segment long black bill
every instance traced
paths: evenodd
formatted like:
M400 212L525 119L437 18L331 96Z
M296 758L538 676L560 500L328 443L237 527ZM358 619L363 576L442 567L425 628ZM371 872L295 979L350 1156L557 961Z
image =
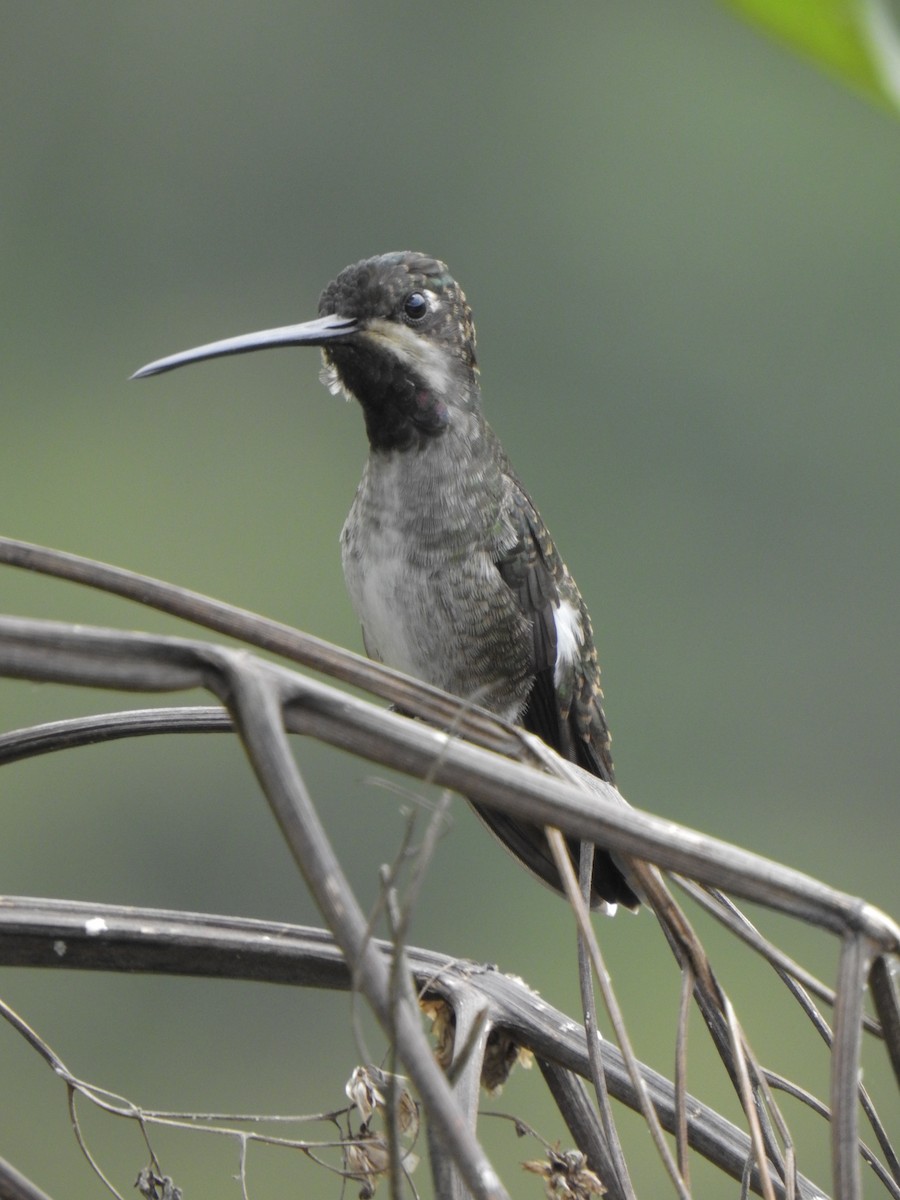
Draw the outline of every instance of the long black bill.
M335 314L318 318L304 323L247 334L221 340L188 350L151 362L134 373L130 378L135 379L159 374L191 363L224 356L280 347L308 345L315 346L347 337L357 332L360 327L357 320Z

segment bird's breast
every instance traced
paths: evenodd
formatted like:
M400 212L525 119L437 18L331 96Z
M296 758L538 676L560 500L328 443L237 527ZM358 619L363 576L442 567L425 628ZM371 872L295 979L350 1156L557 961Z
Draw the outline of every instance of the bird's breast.
M342 533L342 561L347 589L362 627L367 654L386 664L464 698L469 698L513 720L522 710L533 679L533 643L531 626L496 567L498 515L483 511L486 497L449 496L432 485L412 493L400 466L392 473L383 467L376 473L367 470Z

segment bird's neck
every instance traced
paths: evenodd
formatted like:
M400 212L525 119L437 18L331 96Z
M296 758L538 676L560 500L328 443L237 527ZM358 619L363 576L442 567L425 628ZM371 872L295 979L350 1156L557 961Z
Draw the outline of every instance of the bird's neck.
M421 439L409 449L385 451L371 448L351 516L380 532L391 531L427 556L462 554L491 543L502 517L508 488L494 435L478 412L455 412L453 421L440 436Z

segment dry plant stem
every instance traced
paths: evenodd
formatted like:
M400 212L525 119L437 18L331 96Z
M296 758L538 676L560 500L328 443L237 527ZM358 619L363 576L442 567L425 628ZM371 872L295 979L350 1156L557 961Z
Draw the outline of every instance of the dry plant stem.
M0 762L10 762L49 751L123 737L162 732L229 732L233 728L230 718L219 708L190 708L141 710L60 721L0 736ZM832 1032L797 980L829 1003L834 1004L834 992L770 943L726 897L700 889L684 878L678 883L703 907L770 962L828 1046L832 1045ZM885 958L881 956L874 961L870 982L877 1009L888 1032L886 1040L892 1064L900 1080L900 1015L895 984ZM860 1099L894 1179L900 1181L900 1163L861 1083ZM881 1024L866 1015L863 1027L869 1032L883 1037Z
M385 905L391 933L392 955L390 965L390 1010L393 1015L402 1004L415 1008L417 1001L411 987L411 975L406 959L403 940L399 933L400 922L396 894L393 884L386 881L385 894ZM396 1030L392 1027L389 1032L389 1062L390 1076L386 1090L388 1159L390 1192L393 1200L401 1200L404 1174L402 1166L402 1154L397 1105L398 1099L396 1076L398 1071ZM371 945L371 930L367 929L366 939L367 945Z
M678 1168L687 1188L690 1192L690 1180L688 1146L688 1127L686 1107L687 1087L687 1046L690 1011L690 1004L695 984L695 976L689 964L685 963L681 970L681 987L676 1038L674 1077L676 1120L676 1149Z
M668 1147L654 1106L645 1086L637 1060L634 1054L621 1012L610 984L609 977L590 920L590 914L582 898L564 839L558 829L548 826L545 831L553 854L555 864L562 880L580 932L588 948L596 977L617 1040L639 1099L641 1110L660 1158L681 1200L691 1200Z
M616 1179L607 1179L601 1164L607 1163L609 1152L601 1128L585 1087L578 1076L539 1055L537 1062L551 1094L579 1150L585 1154L589 1164L607 1188L607 1196L612 1200L616 1195Z
M797 1176L793 1142L790 1130L768 1088L766 1076L739 1027L729 999L716 984L712 990L694 985L697 1001L724 1064L733 1081L750 1124L760 1181L771 1186L766 1155L784 1182L788 1200L792 1200L797 1186ZM695 959L705 952L698 941L693 954ZM675 941L670 937L670 943L678 955ZM686 925L692 938L694 932ZM711 967L707 967L711 979Z
M416 815L412 814L407 820L400 846L393 864L381 867L379 871L381 886L367 918L366 941L371 940L378 921L384 912L391 920L391 905L394 898L394 886L413 835ZM366 1045L356 1001L360 991L359 982L354 975L351 991L351 1021L357 1050L358 1062L371 1064L375 1059ZM392 939L394 950L392 962L392 988L396 985L398 961L397 947L403 945L394 928ZM395 1049L394 1039L388 1038L392 1053ZM396 1063L392 1060L390 1068L392 1073L396 1073Z
M727 897L698 887L687 880L679 879L679 883L704 909L723 923L747 944L760 953L772 966L830 1051L833 1046L832 1030L808 995L806 988L833 1006L836 1001L835 992L802 968L766 939ZM861 1080L857 1087L860 1102L884 1155L894 1180L900 1182L900 1165L885 1129ZM881 1025L864 1013L862 1023L863 1030L884 1039L885 1033ZM886 1036L887 1046L892 1056L900 1053L900 1024L892 1036ZM786 1130L782 1134L786 1144L786 1160L792 1152ZM873 984L872 990L878 1010L878 1002Z
M422 1030L417 1009L404 1005L391 1014L389 969L367 942L365 919L339 867L311 805L287 745L281 718L282 692L292 677L255 659L245 651L232 651L177 639L127 638L124 644L118 634L111 658L98 653L99 643L89 636L69 646L69 665L82 681L98 684L105 679L114 686L161 690L206 686L230 706L250 758L297 862L350 964L362 964L361 978L366 995L383 1027L390 1033L393 1024L403 1061L474 1196L494 1199L507 1196L490 1164L464 1122ZM5 640L0 668L18 676L28 651L19 639L13 646ZM56 635L50 639L50 659L62 658L66 626L56 626ZM46 656L38 678L59 677ZM0 623L8 633L9 618Z
M580 994L585 1034L593 1086L607 1149L603 1160L594 1165L607 1188L612 1200L635 1200L633 1187L610 1103L600 1045L601 1040L591 966L590 950L579 928L577 939L577 950ZM579 888L585 907L591 893L594 847L582 841L579 856Z
M78 1118L76 1103L78 1092L70 1083L67 1087L68 1096L67 1097L70 1120L77 1143L85 1159L98 1178L110 1193L118 1200L124 1199L103 1172L99 1164L93 1156L84 1138Z
M296 708L296 727L331 744L422 778L426 777L514 816L543 825L554 824L570 835L610 847L618 853L645 858L836 932L862 931L886 952L900 950L900 928L879 910L796 871L700 833L622 805L618 792L587 775L579 787L467 744L454 742L430 729L283 668L265 664L291 682L289 703ZM206 685L205 664L226 651L200 642L8 618L0 618L0 672L16 677L143 691L177 690Z
M752 1170L752 1156L748 1154L744 1172L741 1179L741 1183L740 1200L746 1200L750 1193L751 1188Z
M865 937L849 934L842 941L834 1022L834 1045L832 1055L831 1099L832 1121L832 1168L834 1194L842 1200L858 1200L862 1196L858 1153L857 1094L862 1034L863 997L873 955L873 947Z
M762 1183L763 1193L765 1200L774 1200L774 1193L766 1167L766 1149L764 1144L755 1094L750 1081L744 1049L744 1038L730 1001L724 997L725 1015L732 1048L732 1059L737 1077L739 1093L744 1111L750 1127L750 1133L753 1150Z
M729 898L716 890L697 885L691 880L675 875L673 879L683 891L703 909L789 978L798 980L811 992L830 1004L834 1004L834 991L766 939Z
M434 858L440 840L447 828L447 818L453 799L453 793L445 788L441 793L426 824L425 831L415 855L410 879L404 892L401 922L398 934L405 946L410 925L417 908L418 901L427 876L428 870Z
M453 1093L472 1130L476 1127L482 1069L493 1024L483 998L472 987L452 988L448 1000L453 1010L455 1021L453 1057L447 1076L452 1082ZM436 1138L430 1122L426 1130L429 1144L436 1195L444 1200L468 1200L469 1194L462 1175L443 1145Z
M416 681L284 625L187 590L99 562L9 538L0 538L0 562L111 592L263 647L390 699L404 709L446 725L458 720L460 732L476 743L516 755L522 749L522 734L483 712ZM679 827L660 821L657 840L638 828L640 846L621 849L651 858L655 862L840 933L853 927L870 935L879 947L896 954L900 949L900 929L877 909L797 873L690 830L692 844L704 846L707 858L717 857L716 879L697 869L697 858L687 853L678 862L667 859L665 827L678 832ZM591 777L586 785L602 799L604 785ZM752 891L741 885L752 876ZM603 836L584 835L605 844ZM552 822L552 814L539 823Z
M0 964L43 968L141 972L221 979L240 979L347 991L351 988L351 972L333 938L326 931L258 920L25 897L0 898ZM419 987L447 1000L459 1015L467 1003L480 1020L486 1010L493 1024L511 1031L518 1041L563 1070L591 1077L583 1030L512 977L424 950L409 951ZM751 1149L747 1135L696 1099L687 1098L690 1145L735 1179L741 1179ZM611 1094L637 1111L640 1107L619 1050L607 1041L601 1045ZM644 1065L640 1069L669 1133L676 1129L672 1084ZM806 1200L821 1196L821 1189L799 1176L800 1195ZM380 940L372 945L389 962L390 946ZM88 930L99 918L107 930L101 937ZM52 1066L57 1059L39 1043L32 1042ZM118 1115L135 1117L138 1110L127 1102ZM266 1138L267 1144L294 1145L298 1143ZM782 1195L780 1180L772 1179L777 1192ZM145 1119L155 1115L142 1109Z
M830 1004L836 1003L834 991L806 972L764 938L727 896L707 892L685 880L679 880L679 884L700 904L768 960L830 1051L834 1043L832 1031L798 980L802 979L804 984ZM900 1182L900 1165L887 1134L861 1081L858 1086L859 1099L895 1180ZM883 1027L863 1013L863 1029L884 1038ZM889 1052L900 1052L900 1026L895 1037L887 1037ZM787 1145L786 1131L784 1137Z
M253 682L271 696L276 738L292 763L280 723L436 781L525 819L557 825L573 836L604 842L621 854L657 861L709 881L843 935L834 1039L832 1106L835 1115L834 1170L836 1193L842 1199L859 1195L856 1097L865 983L869 977L896 1071L900 1055L900 1027L896 991L883 952L896 952L900 941L898 927L876 909L788 869L616 803L617 793L592 780L573 785L542 776L518 763L507 762L313 682L240 653L182 639L145 637L50 623L0 619L0 670L19 677L153 691L206 686L237 709L239 693ZM780 1160L761 1095L762 1075L739 1038L724 1052L730 1026L723 1018L723 1000L700 945L675 911L666 908L666 933L698 974L694 991L723 1059L744 1072L772 1162ZM406 680L410 707L416 710L417 684ZM792 1186L790 1161L784 1167L788 1190ZM758 1173L771 1181L764 1161ZM777 1109L768 1106L783 1130ZM246 742L254 741L241 723ZM643 867L652 881L654 869Z
M16 761L45 752L129 736L137 736L163 732L232 732L233 725L226 712L219 708L184 707L172 709L152 709L100 715L50 723L0 736L0 763ZM710 893L680 878L679 883L695 900L771 963L830 1049L833 1041L831 1031L797 980L802 980L814 993L833 1005L835 993L771 944L726 897ZM881 956L874 961L870 979L874 1000L888 1032L886 1041L896 1073L900 1064L900 1026L895 985L885 958ZM860 1099L894 1180L900 1182L900 1162L862 1084L859 1084ZM883 1037L881 1024L866 1015L863 1020L866 1031ZM879 1167L874 1157L867 1153L866 1161L878 1172ZM599 1172L603 1178L611 1178L612 1172L608 1169ZM368 1061L371 1056L362 1052L361 1060ZM438 835L431 822L428 829Z
M110 1099L121 1101L122 1097L109 1093L101 1094L99 1089L95 1090L85 1085L74 1076L46 1042L13 1010L0 999L0 1014L43 1059L65 1086L70 1120L77 1143L88 1164L107 1189L120 1200L121 1196L104 1174L91 1153L84 1139L76 1109L76 1102L78 1094L84 1094L94 1103L108 1111L116 1111L110 1103ZM15 1198L19 1194L12 1189L8 1195ZM0 1191L3 1200L8 1200L6 1192ZM31 1194L26 1191L21 1194L27 1197ZM0 1172L0 1185L4 1182Z
M232 723L224 711L216 707L142 710L57 722L0 736L0 762L13 761L50 750L97 742L111 738L161 732L232 731ZM682 878L680 883L700 904L771 962L828 1046L832 1044L831 1031L796 980L801 979L821 997L833 1004L834 992L792 961L764 938L727 898L708 894ZM871 975L873 995L890 1028L887 1042L896 1070L900 1039L895 986L884 958L880 956L874 963ZM894 1179L900 1179L900 1164L861 1084L860 1098ZM882 1035L880 1024L865 1016L864 1021L866 1030ZM608 1169L600 1173L605 1178L611 1174Z
M158 735L164 733L234 733L233 723L226 710L219 706L182 706L131 710L60 720L0 734L0 765L21 761L47 753L129 738Z
M770 1071L765 1071L765 1082L770 1088L779 1090L797 1100L826 1121L830 1122L831 1118L830 1108L807 1090L792 1082ZM858 1146L860 1157L873 1172L893 1200L900 1200L900 1187L897 1182L897 1176L894 1166L896 1159L892 1153L886 1155L889 1161L890 1169L886 1168L867 1145L861 1139Z
M764 1073L756 1082L764 1097L769 1108L774 1114L778 1130L784 1144L784 1171L783 1180L785 1188L785 1200L794 1200L799 1188L799 1174L795 1146L790 1129L782 1118L780 1110L775 1104L769 1086L767 1078Z
M246 1137L239 1138L239 1176L241 1187L242 1200L249 1200L247 1185L247 1155L249 1142Z
M282 723L281 701L266 670L247 655L238 656L240 669L230 671L228 703L242 735L251 762L303 875L386 1033L395 1041L401 1058L424 1101L429 1117L440 1128L440 1134L474 1197L497 1200L507 1194L460 1112L446 1079L434 1059L416 1007L411 1006L405 993L392 997L391 971L372 944L365 917L356 901L310 801L289 748Z
M312 1149L335 1149L345 1146L345 1139L338 1124L338 1140L300 1140L221 1126L224 1121L231 1126L249 1123L297 1123L332 1121L347 1110L303 1115L195 1113L159 1111L139 1107L123 1096L83 1080L72 1074L52 1048L13 1010L0 999L0 1017L16 1030L51 1068L66 1089L67 1103L73 1111L76 1098L86 1099L101 1111L111 1116L137 1121L155 1169L161 1170L148 1136L149 1127L156 1126L192 1133L197 1132L233 1140L239 1144L242 1162L249 1144L272 1146L301 1152L318 1165L335 1174L345 1175ZM85 1145L76 1113L73 1122L77 1141L91 1167L96 1170L98 1166ZM146 931L149 910L120 910L134 914L143 911L143 916L136 918ZM97 912L96 906L78 906L84 912ZM97 946L97 936L88 934L93 944ZM56 937L54 954L58 952L60 941ZM68 910L71 903L55 902ZM233 948L224 952L233 959ZM6 1193L0 1190L0 1197L6 1200ZM105 909L111 918L114 909ZM156 913L156 921L165 914Z
M394 953L392 965L392 989L398 989L403 982L409 988L412 975L405 953L409 928L420 892L445 824L446 814L452 800L452 793L444 790L428 820L423 838L413 859L412 874L401 906L396 903L396 885L408 854L416 822L416 812L411 815L401 847L387 875L385 904L390 920ZM470 1039L465 1038L465 1027L458 1022L454 1060L447 1075L457 1101L474 1137L477 1121L478 1082L488 1034L487 1021L479 1019L470 1031ZM467 1200L468 1195L465 1180L439 1136L433 1136L431 1122L427 1126L431 1166L437 1194L451 1200ZM389 1122L392 1180L392 1192L400 1193L401 1152L396 1110L392 1103ZM474 1064L478 1074L459 1082L469 1053L477 1048ZM411 990L408 999L413 1007L418 1004L418 997ZM468 1022L468 1013L460 1013L461 1022ZM457 1049L463 1041L462 1053Z
M817 993L833 1005L836 999L834 991L800 969L768 942L726 897L705 895L700 889L694 889L701 894L695 897L712 915L721 917L728 928L733 930L749 945L758 950L770 963L831 1053L834 1042L832 1030L795 976L801 976L813 982ZM889 1138L869 1095L861 1080L857 1083L857 1093L862 1107L878 1142L894 1180L900 1182L900 1165ZM794 1151L787 1127L780 1121L779 1133L785 1145L785 1160L790 1183L790 1167L794 1160ZM884 1037L881 1025L864 1015L862 1024L863 1030ZM860 1144L860 1149L866 1161L877 1171L881 1170L873 1155ZM759 1082L762 1089L766 1090L771 1072L763 1072ZM776 1105L770 1098L769 1107L778 1122L780 1116ZM889 1038L888 1046L894 1045ZM686 881L679 881L683 887ZM788 1084L786 1090L793 1086Z
M781 1172L786 1191L786 1200L793 1200L799 1185L794 1142L790 1129L786 1122L776 1101L769 1083L768 1074L756 1059L745 1035L741 1032L743 1056L752 1075L752 1083L757 1104L757 1113L767 1117L770 1113L774 1129L783 1147L783 1167ZM780 1156L778 1162L782 1161Z
M755 1081L762 1078L762 1072L744 1039L735 1044L728 1021L728 1001L717 981L703 946L684 913L676 903L657 870L644 864L634 864L643 892L659 921L676 959L682 967L689 964L694 975L694 996L716 1049L744 1105L749 1094L741 1081L746 1077L746 1066L741 1057L750 1061ZM767 1112L753 1090L753 1114L747 1113L748 1120L756 1121L762 1135L769 1159L783 1179L785 1172L783 1156ZM767 1165L764 1160L757 1159L761 1179L767 1175ZM774 1103L772 1108L781 1129L785 1126Z

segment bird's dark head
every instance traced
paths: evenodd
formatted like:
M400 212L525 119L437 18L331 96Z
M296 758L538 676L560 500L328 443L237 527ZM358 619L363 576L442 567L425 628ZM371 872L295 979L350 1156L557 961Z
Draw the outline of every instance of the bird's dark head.
M345 268L320 296L318 320L227 339L159 360L137 371L135 378L155 374L200 360L281 346L313 345L321 347L324 360L323 380L333 392L342 391L356 399L363 408L370 444L377 450L404 449L440 436L453 422L455 413L475 411L479 404L474 326L464 294L443 263L422 254L402 251L374 257Z
M403 448L423 438L439 436L452 422L455 408L472 408L477 402L475 334L471 313L464 295L444 263L416 252L396 252L364 260L347 268L321 293L319 316L349 319L355 323L355 334L323 344L323 380L333 392L341 390L359 400L364 412L370 441L375 448Z

